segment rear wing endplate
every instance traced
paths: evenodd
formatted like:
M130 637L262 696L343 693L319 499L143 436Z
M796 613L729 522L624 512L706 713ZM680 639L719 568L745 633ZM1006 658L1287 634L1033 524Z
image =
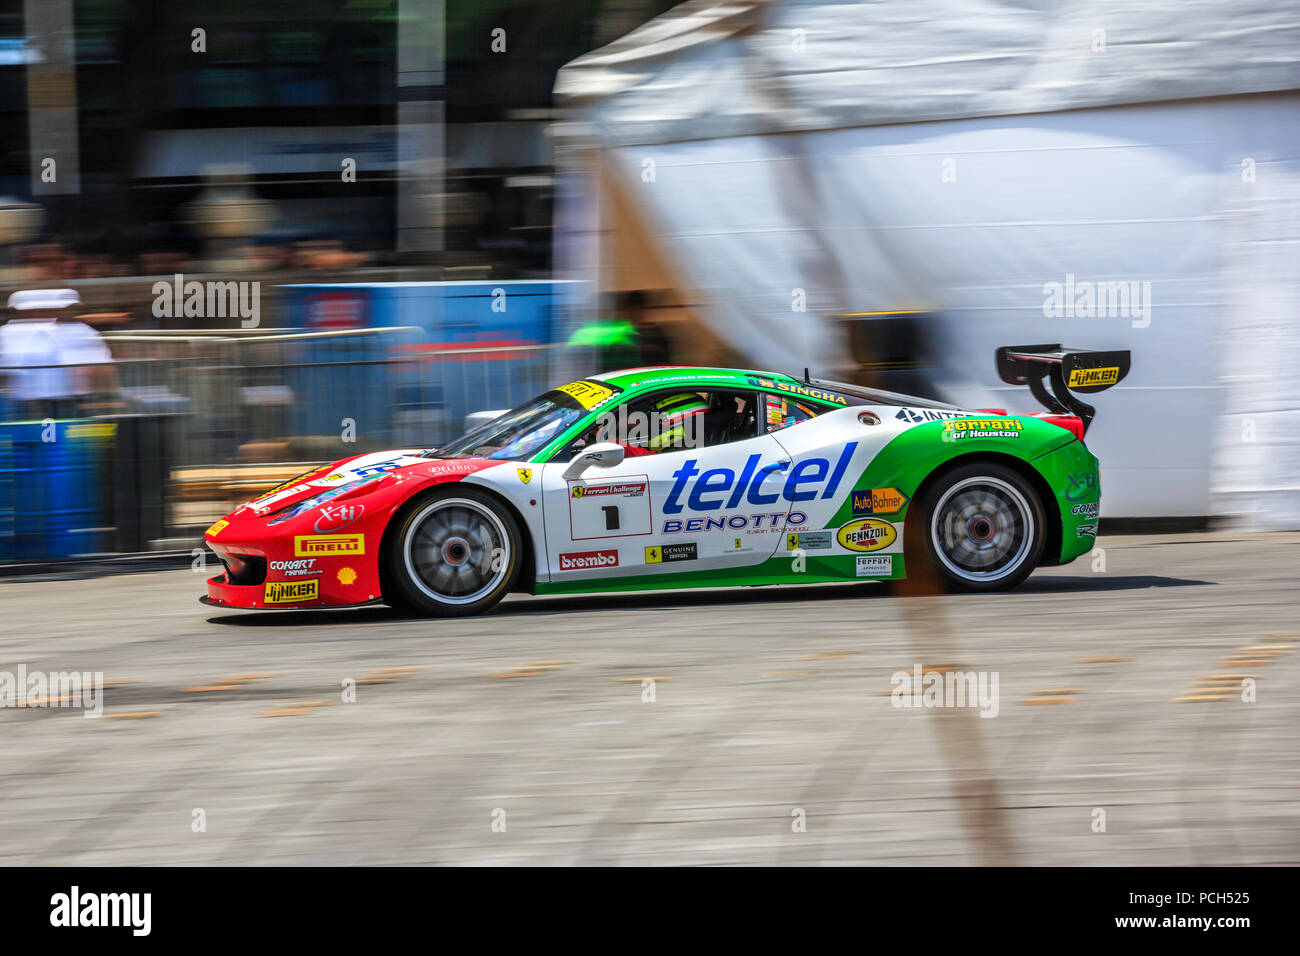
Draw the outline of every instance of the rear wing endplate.
M1095 393L1109 388L1125 378L1130 368L1130 352L1126 350L1110 350L1106 351L1066 348L1056 344L1000 347L996 352L997 371L1003 382L1016 385L1026 384L1034 396L1048 411L1058 414L1073 414L1081 419L1085 433L1095 415L1095 409L1079 399L1074 393Z

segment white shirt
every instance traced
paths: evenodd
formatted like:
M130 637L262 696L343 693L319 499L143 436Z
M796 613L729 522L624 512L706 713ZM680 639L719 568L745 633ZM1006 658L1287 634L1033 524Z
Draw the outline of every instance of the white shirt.
M11 320L0 328L0 375L7 379L8 391L15 400L26 401L66 397L69 393L69 370L62 368L36 368L62 364L59 346L60 334L55 328L56 323L50 319L18 319Z
M66 395L78 395L88 393L88 376L81 367L98 364L109 364L114 360L100 333L85 323L78 321L63 321L55 324L54 329L60 364L75 367L65 370L68 375Z

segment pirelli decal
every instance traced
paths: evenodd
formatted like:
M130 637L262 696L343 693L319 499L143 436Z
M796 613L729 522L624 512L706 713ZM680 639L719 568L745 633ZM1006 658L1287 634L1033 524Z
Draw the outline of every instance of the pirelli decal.
M267 582L264 587L264 604L288 604L319 600L319 579L312 578L305 580L297 581Z
M325 534L323 535L299 536L294 538L294 554L298 557L321 557L365 555L365 534Z

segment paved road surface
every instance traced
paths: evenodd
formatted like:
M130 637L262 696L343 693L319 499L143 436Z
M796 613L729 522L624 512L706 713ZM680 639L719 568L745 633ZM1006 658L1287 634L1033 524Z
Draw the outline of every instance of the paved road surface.
M100 720L71 709L0 709L0 862L7 864L339 864L422 863L759 864L782 863L1300 864L1300 534L1210 534L1104 538L1104 571L1089 559L1042 572L1012 595L896 598L876 584L510 600L489 617L440 623L403 618L390 611L235 613L198 606L202 577L184 570L73 580L0 580L0 671L102 671L108 685ZM978 708L893 707L891 674L923 664L998 676L997 716L983 719ZM1242 702L1242 675L1255 680L1255 702ZM344 680L356 680L356 702L341 702Z

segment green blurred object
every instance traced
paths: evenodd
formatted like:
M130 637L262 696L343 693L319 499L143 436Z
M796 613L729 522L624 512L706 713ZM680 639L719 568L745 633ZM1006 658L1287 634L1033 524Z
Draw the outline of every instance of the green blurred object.
M601 372L644 364L641 360L642 348L641 337L635 325L630 321L619 319L597 319L576 329L567 342L568 347L592 348L595 352L595 369Z
M637 339L637 332L633 324L625 320L598 320L579 327L569 338L567 345L575 347L610 348L635 346Z

